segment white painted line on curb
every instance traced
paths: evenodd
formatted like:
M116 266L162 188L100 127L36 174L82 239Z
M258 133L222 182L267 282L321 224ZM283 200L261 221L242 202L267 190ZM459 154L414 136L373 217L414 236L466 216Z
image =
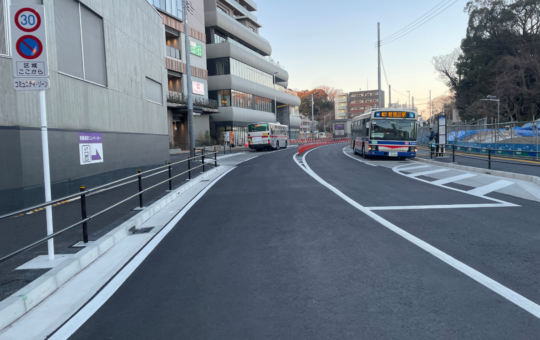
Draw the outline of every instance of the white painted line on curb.
M439 169L435 170L433 170L422 172L414 173L407 175L410 177L422 176L432 174L449 171L449 169Z
M431 182L432 184L441 185L446 184L473 177L478 176L474 174L463 174L461 175L455 176L442 179Z
M295 153L293 159L301 169L331 191L351 205L392 231L429 253L481 284L525 310L540 319L540 306L532 301L502 285L494 280L461 262L424 241L416 237L386 220L350 198L324 180L311 170L305 159L310 149L303 157L304 167L297 162Z
M346 148L343 148L343 153L347 156L355 160L368 165L372 166L377 167L377 165L372 164L368 162L364 161L346 153L345 150L348 147L344 147Z
M369 207L366 208L372 211L383 210L415 210L436 209L445 209L468 208L490 208L511 207L515 207L515 205L509 204L508 205L504 204L495 203L491 204L487 203L488 204L464 204L442 205L428 205L406 206L391 206Z
M208 190L222 178L236 168L232 168L223 174L211 183L202 191L185 207L180 211L178 215L165 226L134 258L85 306L57 331L53 335L49 337L49 340L54 340L67 339L77 331L120 287L175 226L194 205L205 195Z
M482 196L494 191L504 188L510 185L514 184L514 182L510 181L502 180L500 180L493 183L480 187L470 190L468 192L475 195L479 195Z

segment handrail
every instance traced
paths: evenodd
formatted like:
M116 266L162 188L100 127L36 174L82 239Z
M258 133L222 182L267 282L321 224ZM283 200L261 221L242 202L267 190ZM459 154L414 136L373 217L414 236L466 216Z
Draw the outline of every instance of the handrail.
M42 208L74 198L79 197L83 195L88 194L126 180L132 178L139 176L138 173L123 178L97 187L73 194L56 199L51 201L42 203L34 206L16 211L8 214L0 215L0 220L26 213L27 212ZM170 166L185 162L192 160L196 158L203 157L202 154L195 157L169 164L145 171L140 173L140 175L153 172L160 169L167 168Z

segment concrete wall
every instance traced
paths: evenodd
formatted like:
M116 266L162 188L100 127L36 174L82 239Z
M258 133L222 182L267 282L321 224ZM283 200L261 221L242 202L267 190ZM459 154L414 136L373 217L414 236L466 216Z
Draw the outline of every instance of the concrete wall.
M80 0L83 4L103 18L107 69L107 86L101 86L58 72L54 10L54 0L42 0L45 7L48 53L51 89L46 92L49 132L49 144L54 198L78 191L79 183L91 187L132 173L134 168L162 164L169 160L168 143L168 125L166 102L167 79L164 67L164 48L165 34L160 15L146 0ZM0 58L0 161L3 170L0 179L0 196L10 202L0 206L3 211L17 209L43 201L43 168L41 148L39 98L38 92L14 91L12 83L12 63L10 58ZM104 163L85 165L80 165L79 154L78 133L83 131L99 132L103 134ZM163 84L163 106L146 100L146 76ZM13 0L14 4L36 3L37 1Z

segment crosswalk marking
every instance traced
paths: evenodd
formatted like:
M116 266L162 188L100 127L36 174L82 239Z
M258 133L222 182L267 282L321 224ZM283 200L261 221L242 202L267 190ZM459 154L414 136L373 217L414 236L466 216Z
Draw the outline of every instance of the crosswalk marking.
M436 170L426 171L424 172L414 173L407 176L412 177L427 175L432 174L449 171L451 169L438 169Z
M473 189L468 191L469 193L482 196L494 191L501 189L510 185L514 184L514 182L504 180L500 180L490 184Z
M430 183L437 185L443 185L449 183L454 182L465 179L477 176L478 175L472 174L464 174L460 175L441 179Z
M400 168L399 171L406 171L416 169L431 167L432 166L427 165L423 165L421 166L417 166L405 168Z

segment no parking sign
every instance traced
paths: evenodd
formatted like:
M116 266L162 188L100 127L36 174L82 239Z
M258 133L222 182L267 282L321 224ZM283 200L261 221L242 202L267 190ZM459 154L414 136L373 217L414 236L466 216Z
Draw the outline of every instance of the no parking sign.
M16 90L46 90L50 88L48 68L46 37L44 14L44 6L39 5L29 6L11 5L10 10L11 16L10 20L11 24L11 40L13 55L13 64L14 86Z

